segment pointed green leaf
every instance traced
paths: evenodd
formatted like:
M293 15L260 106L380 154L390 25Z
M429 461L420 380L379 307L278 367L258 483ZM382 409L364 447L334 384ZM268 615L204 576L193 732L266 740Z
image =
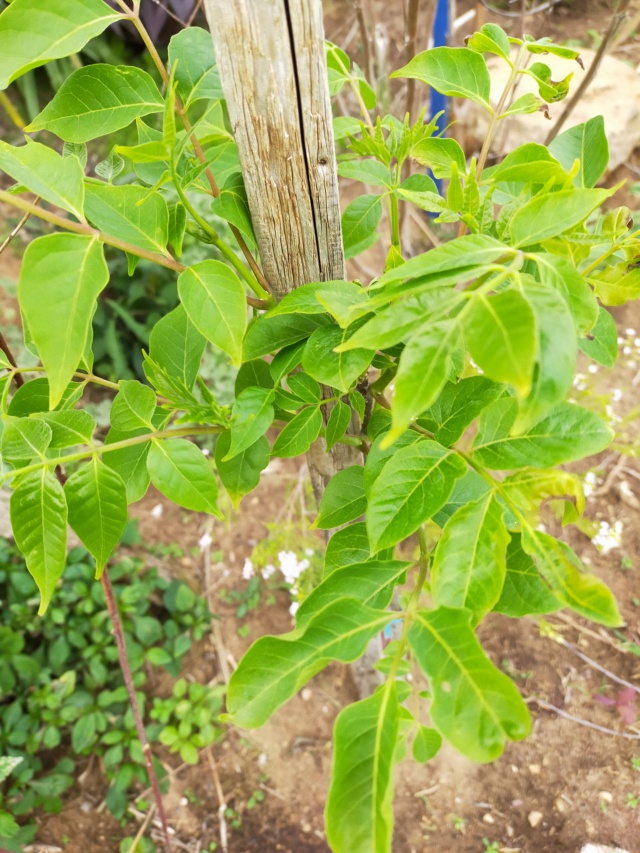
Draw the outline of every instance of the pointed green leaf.
M386 431L376 436L366 457L364 472L364 484L365 494L369 497L373 485L385 466L401 448L414 444L424 439L418 431L407 430L389 445L390 433Z
M374 159L356 159L341 161L338 165L338 174L342 177L353 180L359 181L367 185L391 188L391 179L389 168L382 163Z
M491 110L490 99L490 76L483 56L467 48L436 47L418 54L405 66L392 74L391 77L415 78L431 86L439 92L452 97L468 98Z
M341 470L331 478L322 496L317 518L314 526L323 529L331 529L345 524L362 516L366 509L366 501L363 482L364 468L358 465L354 465Z
M11 495L10 504L11 525L17 546L25 557L27 568L37 584L41 598L39 612L40 616L46 611L58 581L63 572L66 560L67 522L67 507L63 489L53 473L46 468L23 477Z
M99 230L142 249L151 251L168 256L167 246L168 238L168 210L166 202L160 193L150 193L146 188L132 185L116 186L101 183L97 181L87 181L85 209L88 218Z
M581 165L580 171L574 180L575 186L583 188L591 188L596 185L606 170L609 162L609 148L604 126L604 117L596 116L586 122L568 129L556 137L551 143L549 147L550 152L560 161L567 170L571 169L575 160L579 158Z
M322 426L322 416L319 407L311 406L301 410L292 420L287 423L278 436L271 451L272 455L284 458L296 457L304 454L318 437Z
M414 759L419 763L425 763L431 760L439 751L442 745L442 738L439 732L435 729L421 725L420 724L412 745L412 751Z
M491 403L500 397L504 392L505 387L482 376L472 376L463 379L456 383L450 381L446 384L437 400L420 419L420 424L434 433L435 439L445 446L450 446L458 440L472 421Z
M473 613L472 623L477 625L484 615L490 611L499 598L502 590L506 568L505 557L507 545L510 538L503 520L504 509L492 494L488 493L477 501L462 507L450 518L444 528L436 549L432 565L432 596L436 606L442 605L453 608L467 608Z
M51 408L56 408L84 354L98 295L107 284L109 274L104 258L102 246L96 238L80 235L55 233L38 238L29 244L23 258L18 287L18 297L23 315L48 376Z
M68 506L69 524L96 561L96 577L100 577L107 561L120 540L128 519L125 483L118 474L94 456L87 464L81 466L70 476L65 485L64 490Z
M507 500L514 504L525 513L538 511L543 503L550 498L563 496L574 498L576 503L576 508L579 514L583 513L585 506L585 497L581 481L576 475L561 469L554 469L542 470L532 468L522 470L507 477L502 481L500 493Z
M546 468L583 458L599 452L606 448L613 438L613 432L603 419L594 413L572 403L562 403L549 412L545 418L522 434L511 435L518 409L517 402L511 398L505 398L492 404L481 414L478 433L474 443L474 457L480 464L495 470L515 469L525 467Z
M490 53L498 56L506 60L511 64L510 56L511 52L511 47L508 36L502 28L495 24L491 23L483 25L479 32L475 32L470 38L465 39L465 43L466 47L479 53Z
M230 447L224 458L226 462L252 445L262 436L264 436L273 422L274 414L273 402L275 394L274 390L257 387L250 387L243 390L237 397L233 405L231 425L231 436Z
M243 345L243 361L251 360L290 346L308 337L320 326L327 325L330 321L325 315L309 316L295 315L275 316L262 315L252 321L247 330Z
M2 419L2 435L1 450L3 459L9 462L19 462L25 460L30 460L35 457L45 459L45 452L52 441L52 431L48 424L42 421L29 418L20 418L8 416Z
M578 334L586 335L593 327L598 317L598 302L591 289L584 278L567 258L556 256L546 253L536 253L529 256L534 260L538 268L541 283L546 286L552 287L562 295L570 308Z
M465 315L464 328L465 343L473 359L488 377L496 382L512 384L520 396L526 396L531 387L536 350L536 334L535 315L526 298L518 290L508 290L491 296L475 295Z
M103 64L93 64L76 70L62 85L52 100L25 130L29 132L46 129L68 142L82 143L113 132L129 125L135 118L162 111L164 107L164 100L150 75L138 68Z
M230 268L220 261L206 260L192 266L179 275L178 286L180 298L191 321L202 335L229 355L235 365L239 366L242 359L242 344L247 322L247 311L244 290L238 278Z
M587 337L582 338L578 341L579 349L592 359L606 367L613 367L616 361L618 353L617 331L614 319L605 308L601 307L598 313L598 319Z
M339 352L334 350L348 339L348 332L335 325L328 325L315 330L309 338L302 355L302 365L305 371L319 382L337 389L343 393L347 393L362 373L366 371L374 355L373 351L358 348Z
M334 752L330 785L326 807L326 823L327 839L334 853L388 853L391 849L393 830L393 772L397 757L396 747L399 729L400 709L394 680L390 680L371 696L342 709L336 720L334 732Z
M62 157L53 149L29 139L25 146L15 147L0 140L0 169L30 191L54 205L70 212L79 220L84 221L83 211L84 201L83 168L76 157Z
M111 426L121 432L130 432L142 428L152 428L152 418L155 412L157 403L156 395L150 387L135 380L121 380L119 384L120 389L113 401L110 414Z
M0 90L5 89L14 80L28 71L52 60L78 53L89 40L103 32L112 23L123 16L100 0L47 0L46 5L39 0L14 0L0 15Z
M189 319L183 305L179 305L159 320L151 331L149 339L149 356L170 374L178 377L188 389L192 388L198 373L206 344L206 340Z
M510 231L513 244L518 247L530 246L559 235L574 228L582 222L611 195L612 190L590 189L571 189L541 194L533 198L517 210L510 221Z
M269 465L270 449L268 441L265 436L260 436L256 442L227 461L224 459L230 448L231 437L229 432L224 432L218 439L215 452L216 467L221 480L232 500L234 507L238 506L242 497L252 491L259 484L261 472Z
M537 97L532 93L527 93L514 100L512 104L500 115L501 119L514 115L525 115L541 111L546 112L549 110L546 104L542 99Z
M331 411L327 424L325 437L326 439L326 448L328 453L339 439L343 437L347 430L351 421L352 413L351 408L345 403L341 401L337 401Z
M152 483L163 495L184 508L199 512L207 512L221 518L216 502L217 496L217 482L210 463L195 444L183 439L174 439L163 441L153 440L147 458L147 466Z
M325 576L342 567L359 563L363 563L375 558L386 559L392 555L387 551L371 555L365 522L356 522L335 532L329 540L325 554L324 562Z
M345 258L352 258L374 245L380 237L377 229L382 213L381 195L363 195L353 200L344 210L341 221Z
M319 403L321 399L321 390L319 385L316 381L306 374L302 372L297 372L287 377L287 382L291 391L302 400L313 405Z
M452 491L455 480L464 475L467 467L459 457L433 441L420 441L398 451L386 465L372 487L369 497L366 523L372 551L397 544L410 535L444 505Z
M394 618L394 614L373 609L352 598L340 598L316 613L304 629L298 629L279 637L263 636L252 645L241 660L229 683L227 695L227 708L233 724L241 728L260 727L272 714L330 662L336 660L347 663L360 657L372 637Z
M408 635L410 645L419 666L430 679L433 697L429 714L437 729L457 749L472 760L484 763L495 760L502 754L507 739L521 740L529 734L531 722L528 710L513 682L495 667L484 652L470 625L471 611L442 607L432 611L419 611Z
M127 503L133 503L141 499L146 493L150 482L150 478L147 468L147 457L149 452L150 440L127 446L118 450L103 453L103 460L105 464L119 474L125 484L126 489ZM148 434L149 430L140 429L132 433L121 433L111 428L105 439L105 446L141 435Z
M500 598L493 608L494 611L515 618L519 618L529 615L545 615L558 611L562 605L552 594L546 584L541 579L532 558L522 549L521 534L512 534L512 539L507 548L506 571L503 589Z
M458 142L449 138L430 138L422 140L411 149L411 158L417 162L431 169L436 179L450 179L452 175L452 168L454 163L458 168L460 174L466 174L466 159L463 151Z
M94 418L88 411L81 409L62 411L36 413L35 417L44 421L50 428L52 432L52 437L50 448L57 449L90 444L96 425Z
M545 146L535 143L528 143L517 148L506 156L490 175L492 179L499 182L530 182L534 184L546 184L550 181L557 183L565 183L569 177L567 171L549 152Z
M219 100L224 97L217 70L211 33L201 28L192 26L179 32L171 38L168 51L170 65L175 68L175 80L177 84L177 93L186 111L193 104L200 100Z
M568 94L571 81L574 75L570 73L563 79L555 82L552 78L552 71L550 67L543 63L534 63L528 68L522 69L519 73L528 75L537 83L540 96L546 103L555 103L564 99Z
M522 532L522 549L531 556L540 573L549 585L555 597L566 606L583 616L596 622L613 627L620 626L622 621L614 596L605 584L592 574L586 573L578 557L566 544L543 532L525 526Z
M219 196L211 201L211 209L214 214L234 225L247 238L251 245L255 247L255 240L249 207L243 178L241 173L234 173L228 177L221 189Z

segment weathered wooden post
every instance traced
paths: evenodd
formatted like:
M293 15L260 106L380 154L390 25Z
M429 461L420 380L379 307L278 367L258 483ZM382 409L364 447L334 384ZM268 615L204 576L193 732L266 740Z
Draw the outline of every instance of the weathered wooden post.
M345 265L341 234L338 182L326 68L321 0L205 0L204 4L215 47L220 76L237 145L263 270L277 299L306 282L345 278ZM324 453L324 439L320 439L307 455L315 496L319 495L334 472L359 460L358 450L337 444L329 455Z

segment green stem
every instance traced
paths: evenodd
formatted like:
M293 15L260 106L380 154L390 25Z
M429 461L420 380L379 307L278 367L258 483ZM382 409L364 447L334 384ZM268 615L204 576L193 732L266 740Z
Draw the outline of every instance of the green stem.
M477 175L479 180L481 174L484 169L497 128L500 119L508 98L516 81L522 59L526 52L526 47L523 45L520 49L516 60L511 69L510 74L497 106L495 110L492 114L491 120L486 134L477 166Z
M349 68L346 67L337 54L336 53L335 58L348 81L359 106L360 112L368 127L372 134L375 132L375 128L368 110L362 97L358 83L351 74Z
M2 105L11 120L16 127L21 130L26 126L26 122L25 122L4 91L0 91L0 105Z
M74 373L73 378L79 379L85 382L90 382L116 391L116 392L120 390L120 386L116 383L110 381L97 376L93 374L78 372ZM20 367L16 366L12 371L12 375L17 375L28 372L46 372L46 368L40 366Z
M389 195L390 221L391 225L391 242L393 247L395 247L400 253L400 238L399 219L398 200L395 192L391 192Z

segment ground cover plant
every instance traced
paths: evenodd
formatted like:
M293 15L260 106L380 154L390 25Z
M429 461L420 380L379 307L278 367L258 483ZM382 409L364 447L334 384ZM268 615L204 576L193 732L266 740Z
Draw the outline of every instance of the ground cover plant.
M608 308L640 296L639 242L627 207L599 212L615 189L596 188L609 160L605 130L599 116L558 136L549 146L526 144L488 168L494 132L509 116L547 110L568 95L573 72L554 82L543 55L556 54L578 69L579 52L551 41L510 38L496 25L486 25L461 48L437 48L418 55L392 76L420 81L451 97L471 99L487 112L490 124L480 155L468 162L458 143L444 135L441 118L371 117L376 95L343 51L327 45L329 89L335 96L348 85L362 109L362 117L336 121L336 132L346 147L338 172L377 190L352 200L341 218L345 255L353 258L382 238L389 243L385 268L367 288L356 281L309 282L276 301L259 265L249 207L208 32L194 27L174 36L165 68L140 20L138 3L110 8L100 0L65 1L63 18L55 17L56 1L15 0L0 16L0 81L4 87L38 65L78 50L112 23L130 20L149 48L159 74L100 63L75 70L29 127L25 145L0 144L0 167L15 183L0 199L56 227L27 246L20 273L19 296L26 347L41 360L37 368L20 366L4 345L2 479L11 486L12 531L40 592L40 614L55 606L65 562L67 521L95 560L97 578L108 588L107 562L127 523L128 505L142 498L150 484L185 509L218 515L218 479L236 504L255 487L271 456L294 458L315 447L348 446L361 456L331 478L319 504L316 528L330 532L322 580L298 606L292 633L258 639L240 662L228 686L226 720L241 728L258 727L330 661L353 662L385 627L400 619L401 630L376 666L386 678L376 692L342 710L335 724L332 782L327 796L326 831L332 850L359 853L391 850L394 765L410 750L417 762L429 761L444 739L479 763L491 761L531 730L530 714L516 686L484 653L474 630L491 611L518 618L566 609L606 626L622 623L613 595L566 544L540 528L541 504L559 498L565 525L578 521L585 505L581 481L561 466L603 451L615 437L609 422L585 407L569 401L579 348L605 365L614 361L618 340ZM157 321L142 359L147 384L131 379L112 382L93 373L91 326L98 296L108 283L104 245L125 252L131 272L141 257L174 273L181 304ZM411 205L457 227L458 237L412 258L402 257L400 206ZM221 405L199 373L206 342L220 349L238 369L233 405ZM116 158L130 160L137 181L120 185L113 171L85 175L86 146L108 135ZM103 443L96 440L94 420L79 404L91 383L112 389L111 428ZM182 238L187 229L224 258L181 263ZM510 65L510 78L496 105L491 102L486 54ZM203 196L214 215L229 222L232 238L225 243L202 210ZM540 94L511 97L521 74L535 79ZM448 183L444 196L424 172L403 176L409 160ZM119 145L116 133L136 121L139 144ZM213 463L190 438L217 437ZM178 731L170 746L185 748ZM379 226L386 208L390 232Z

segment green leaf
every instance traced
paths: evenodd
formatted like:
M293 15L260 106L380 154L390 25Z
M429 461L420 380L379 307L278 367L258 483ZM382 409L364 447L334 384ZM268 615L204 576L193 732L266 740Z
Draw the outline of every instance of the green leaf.
M366 531L366 526L364 522L357 522L334 532L329 540L325 554L324 564L325 576L339 568L350 565L369 561L379 555L371 555L368 537Z
M50 387L50 403L52 410L59 403L85 352L97 298L108 282L109 274L104 258L102 246L96 238L72 234L55 233L38 238L29 244L24 255L18 287L18 296L22 313L47 373Z
M598 318L590 333L587 337L578 340L579 349L592 359L606 367L613 367L616 361L618 352L617 333L615 322L609 311L601 307L598 314Z
M568 172L550 153L546 146L535 143L528 143L517 148L508 154L496 168L491 173L491 179L500 182L530 182L534 184L546 184L551 181L564 184L568 178Z
M344 252L347 259L354 257L374 245L379 238L378 227L382 213L381 195L363 195L353 200L345 209L342 215L342 229Z
M288 376L287 380L290 390L302 400L308 403L313 404L319 403L321 399L321 390L319 385L316 381L306 374L302 372L297 372Z
M147 458L147 466L152 483L163 495L184 508L198 512L207 512L221 518L216 502L217 496L217 482L211 465L198 447L191 442L183 439L173 439L162 441L153 440Z
M567 95L569 91L570 83L573 77L573 73L568 74L562 81L554 81L552 78L552 71L549 66L543 63L534 63L528 68L523 69L520 73L528 75L537 83L540 96L546 103L555 103L564 99Z
M58 581L63 572L66 559L67 521L67 507L63 489L53 473L46 468L23 476L10 498L10 515L12 531L17 545L24 556L28 570L34 579L40 592L41 601L38 613L42 615L46 611Z
M517 290L512 289L490 296L474 295L464 317L464 330L465 342L473 359L488 377L496 382L512 384L520 396L526 396L531 388L536 351L536 333L535 316L527 299Z
M186 229L187 219L186 207L180 202L168 205L169 220L168 223L168 241L175 254L178 258L182 256L183 242Z
M462 507L454 513L445 526L436 549L432 565L432 593L434 605L455 608L466 608L472 612L472 624L477 625L486 613L490 611L500 597L506 572L506 549L510 538L503 519L504 508L490 492L477 501Z
M272 455L286 458L299 456L305 453L317 438L322 427L322 415L318 407L312 406L303 409L282 429L275 442L271 451Z
M609 148L604 126L604 117L596 116L584 123L570 128L559 135L552 141L549 147L550 152L558 159L567 170L571 169L575 160L580 160L581 168L574 180L576 186L582 188L591 188L595 186L606 171L609 161Z
M456 164L461 174L466 174L466 159L463 151L458 142L449 138L430 138L419 141L411 150L411 158L422 165L429 167L437 179L450 179L452 174L452 164Z
M315 316L303 316L298 314L273 317L266 315L259 316L250 323L245 336L243 347L243 361L255 359L292 345L306 338L319 327L330 323L325 315Z
M585 498L581 482L574 474L560 469L541 470L532 468L522 470L505 478L501 484L501 495L524 512L532 512L537 514L544 501L551 497L570 496L575 499L577 511L582 515L585 505Z
M398 758L396 747L399 732L400 708L394 680L390 680L371 696L342 709L336 720L334 732L334 751L329 792L326 807L326 825L327 839L334 853L387 853L391 848L393 832L393 770Z
M21 418L5 416L2 421L2 440L1 447L3 459L9 462L29 461L35 457L45 459L45 452L52 441L52 429L43 421L27 418Z
M366 501L363 482L364 468L358 465L354 465L341 470L331 478L321 498L319 510L314 526L321 529L331 529L345 524L362 516L366 510Z
M84 221L83 211L84 201L83 168L76 157L62 157L52 149L28 138L27 144L16 148L0 140L0 169L24 187L54 205L70 212L80 221Z
M572 403L562 403L549 412L544 419L522 434L510 435L519 409L517 403L512 397L496 401L484 410L480 417L478 433L474 442L474 459L482 465L495 470L515 469L525 467L546 468L580 459L598 453L607 447L613 438L613 432L603 419L594 413Z
M309 315L326 313L328 309L327 305L320 301L320 297L328 297L330 301L339 300L342 307L346 295L347 305L365 303L367 299L366 290L354 283L341 280L309 283L297 288L285 295L275 307L270 309L267 316L272 317L285 314L300 314Z
M150 442L147 441L104 453L103 462L119 474L125 484L126 489L127 503L133 503L143 498L151 481L147 469L147 458L149 451ZM140 435L148 434L149 430L141 429L131 433L121 433L111 428L105 439L105 446Z
M151 331L149 341L149 354L152 360L165 369L170 375L178 377L188 389L192 388L198 373L207 341L188 318L184 306L179 305L157 322Z
M180 299L192 323L202 335L229 355L235 366L239 366L242 360L242 344L247 322L247 311L244 290L238 278L232 270L222 262L214 260L206 260L193 265L179 275L178 284Z
M228 461L254 444L260 437L265 435L273 421L274 415L273 401L275 394L274 390L257 387L251 387L245 389L237 396L233 406L231 424L231 436L230 447L223 459Z
M498 56L504 59L511 64L510 56L511 52L511 47L508 36L502 28L495 24L491 23L483 25L479 32L474 33L470 38L465 39L465 43L466 47L479 53L490 53Z
M392 183L389 168L377 160L373 159L366 159L362 160L357 159L342 161L338 164L338 174L342 177L362 182L367 185L390 188Z
M622 620L615 599L608 587L593 574L586 573L578 557L566 544L541 531L525 526L522 532L522 549L531 556L540 573L549 585L555 597L566 606L588 619L609 626L621 626Z
M117 146L112 149L107 157L97 163L94 170L96 175L110 183L122 173L125 167L125 162L116 149L119 147Z
M571 311L578 334L585 335L592 329L598 317L598 302L591 289L583 277L575 268L571 262L566 258L545 253L536 253L528 256L536 263L541 282L545 286L552 287L562 294Z
M394 545L406 538L414 532L446 503L456 479L464 475L467 467L459 457L433 441L420 441L398 451L386 465L374 483L369 496L366 524L372 551Z
M490 77L484 58L479 54L466 48L436 47L418 54L405 66L392 74L391 77L415 78L429 85L442 94L454 97L468 98L480 104L490 111Z
M373 485L385 466L398 450L422 440L422 436L417 431L407 430L389 445L391 437L388 431L382 432L375 437L365 461L364 482L365 495L369 496Z
M349 333L338 326L331 325L318 328L311 335L302 353L302 366L307 373L319 382L337 389L343 393L347 393L356 381L368 368L374 355L372 351L359 348L335 353L335 349L348 340Z
M454 487L449 498L443 508L433 516L434 522L443 528L448 520L458 509L470 502L477 500L488 492L490 488L485 479L475 471L469 470L466 474L455 482Z
M513 682L496 668L485 654L470 625L471 611L441 607L436 610L418 612L408 635L409 642L419 666L430 679L433 697L430 708L430 716L437 729L457 749L472 760L483 763L495 760L502 754L506 740L521 740L529 734L531 722L528 710Z
M472 421L491 403L500 397L504 392L504 387L482 376L471 376L456 382L448 382L435 403L423 416L420 420L421 425L433 432L436 441L445 446L450 446L458 440Z
M150 193L145 187L129 185L115 186L94 181L87 181L85 209L88 218L99 230L142 249L152 251L167 256L168 228L169 218L167 204L160 193Z
M96 424L93 417L87 410L74 410L36 413L35 417L45 422L50 428L52 432L52 437L50 445L50 449L60 449L79 445L90 444Z
M0 90L5 89L14 80L28 71L52 60L78 53L88 41L102 32L112 23L123 16L99 0L48 0L44 6L40 0L14 0L0 15Z
M234 173L228 177L221 189L219 196L211 201L211 209L214 214L234 225L247 238L251 245L255 247L255 240L249 207L243 178L241 173ZM210 41L211 36L207 34Z
M386 608L391 601L396 585L403 583L409 563L392 560L388 561L369 560L360 563L343 566L330 573L304 600L295 614L297 628L304 627L316 613L338 598L349 596L370 607L381 609Z
M584 70L584 66L580 58L580 51L574 48L566 45L555 45L550 37L543 37L534 41L525 36L524 44L528 52L532 54L549 54L570 60L575 59Z
M142 428L152 428L152 418L155 412L157 403L156 395L150 387L135 380L120 380L119 385L119 391L113 401L110 414L111 426L121 432L130 432Z
M128 520L126 492L125 484L117 472L106 465L95 456L86 464L81 466L70 476L65 485L64 490L68 506L69 524L96 561L96 577L99 578L107 561L120 540Z
M241 366L236 376L234 388L236 397L240 395L243 390L252 386L256 386L270 390L274 388L274 382L271 376L270 365L262 359L257 359L249 361L245 361Z
M146 72L134 67L94 64L76 70L65 81L51 101L26 129L29 132L46 129L68 142L82 143L126 127L136 118L152 113L161 112L164 108L164 101L153 80Z
M601 302L606 306L616 306L623 305L629 301L637 299L640 295L640 269L634 266L629 267L627 262L607 267L601 271L591 274L589 280Z
M439 732L435 729L421 725L420 724L412 745L412 751L414 759L419 763L425 763L432 759L439 751L442 745L442 738Z
M235 509L239 504L242 497L252 491L259 483L261 472L269 465L270 449L268 441L265 436L260 436L255 443L246 448L226 462L225 457L230 448L231 437L229 432L224 432L218 439L215 452L216 467L221 481L231 498Z
M341 401L337 401L331 411L326 428L326 449L328 453L339 439L343 437L347 430L351 421L352 412L350 407L345 403Z
M74 725L71 734L71 741L73 749L76 753L80 753L85 749L93 745L97 741L96 720L96 714L90 713L79 718Z
M211 34L202 28L192 26L179 32L171 38L168 50L170 66L175 68L175 80L177 84L177 93L186 112L198 100L219 100L224 97L217 70Z
M232 723L240 728L253 728L261 726L276 710L296 693L311 678L333 660L348 663L360 657L372 637L394 618L394 613L375 610L352 598L341 598L316 613L303 630L298 629L279 637L263 636L252 645L241 660L229 683L227 695L227 707Z
M443 388L451 371L451 355L460 349L461 337L459 325L454 319L427 325L410 338L400 356L392 405L392 435L396 437L407 428L412 421L434 402Z
M580 224L611 195L611 190L593 189L569 189L550 193L544 193L535 197L518 209L511 219L510 228L511 237L514 245L520 247L533 245L566 232Z
M503 589L500 598L493 608L494 611L515 618L519 618L529 615L544 615L556 612L562 605L551 593L541 578L532 559L522 548L520 533L514 533L507 548L506 561L506 572Z
M545 102L531 93L527 93L514 100L512 104L500 115L500 119L515 115L524 115L542 111L547 111L547 106Z

